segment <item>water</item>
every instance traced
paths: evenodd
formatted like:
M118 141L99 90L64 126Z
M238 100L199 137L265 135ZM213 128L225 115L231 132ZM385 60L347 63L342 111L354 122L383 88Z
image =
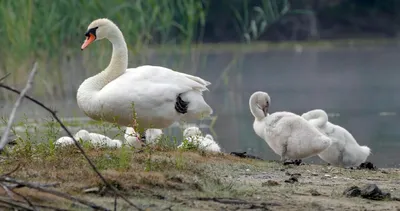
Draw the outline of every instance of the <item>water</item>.
M345 47L329 49L305 49L301 51L289 50L271 50L267 52L240 54L240 52L212 54L199 54L196 66L191 64L192 60L176 55L153 55L148 63L172 67L180 60L182 65L179 71L195 74L212 82L209 92L205 93L205 97L214 110L215 114L218 118L212 130L205 128L205 132L214 132L215 139L219 142L226 152L237 151L244 151L268 159L280 159L269 148L265 142L256 136L252 128L253 119L248 107L248 99L253 92L260 90L268 92L272 99L270 112L289 111L299 114L315 108L321 108L334 115L329 119L332 123L340 125L349 130L361 145L368 145L372 150L372 155L367 159L380 167L400 167L400 122L399 118L400 110L400 98L398 94L400 87L400 74L398 70L400 63L400 48L393 46L357 47ZM65 99L53 101L53 107L57 109L62 116L75 117L84 117L83 113L77 108L75 97L77 87L89 73L76 74L83 71L76 70L72 73L65 73L71 80L67 88L68 92ZM29 117L42 117L45 113L33 104L25 102L19 113L20 118L24 113ZM2 110L3 115L10 111L10 105L6 105ZM174 128L170 134L179 136L180 130ZM313 158L308 162L320 162L319 158Z

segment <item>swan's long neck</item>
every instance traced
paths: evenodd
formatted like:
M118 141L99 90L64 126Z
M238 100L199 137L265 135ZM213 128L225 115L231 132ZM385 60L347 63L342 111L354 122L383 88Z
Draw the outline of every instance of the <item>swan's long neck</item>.
M128 52L126 43L122 33L116 25L111 25L109 30L110 30L108 39L112 44L113 51L112 52L112 56L109 64L103 71L99 73L94 76L87 79L82 83L78 91L92 92L91 93L99 91L110 82L118 77L123 74L126 70L128 66Z
M263 111L258 106L256 101L257 97L256 95L252 95L249 101L249 104L250 110L253 115L257 120L261 120L266 117Z
M113 49L112 54L111 60L108 66L101 72L87 79L82 83L78 89L77 94L77 101L78 105L85 114L92 118L96 119L100 118L99 113L100 108L98 103L96 103L96 99L97 95L102 88L112 81L117 78L125 72L127 68L128 64L128 53L127 46L121 31L120 31L116 25L111 25L109 30L108 39L112 44Z
M319 127L322 127L326 125L328 121L328 116L326 112L322 110L318 109L307 112L301 116L310 122L312 122L314 126L315 125Z

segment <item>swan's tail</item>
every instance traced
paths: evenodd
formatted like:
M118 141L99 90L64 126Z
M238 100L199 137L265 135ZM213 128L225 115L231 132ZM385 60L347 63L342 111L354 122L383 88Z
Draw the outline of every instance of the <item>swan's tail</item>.
M369 147L365 146L360 146L360 150L363 155L368 156L371 154L371 151Z
M182 94L181 96L182 100L189 103L188 106L187 113L184 115L183 120L200 119L207 117L209 117L213 112L212 108L206 103L202 95L201 91L193 90L194 91L189 91Z

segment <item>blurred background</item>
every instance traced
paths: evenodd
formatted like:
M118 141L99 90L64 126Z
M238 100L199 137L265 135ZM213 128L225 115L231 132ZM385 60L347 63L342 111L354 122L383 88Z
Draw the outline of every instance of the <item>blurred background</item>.
M260 90L268 92L272 97L271 112L287 110L299 114L317 108L325 109L330 114L330 121L347 128L361 145L367 145L373 150L369 160L381 167L400 167L400 129L399 111L400 107L400 74L398 70L400 54L398 33L400 29L400 1L394 0L166 0L0 0L0 77L8 73L12 74L2 82L19 89L23 88L34 61L40 64L33 88L29 94L43 101L59 112L73 130L91 127L87 118L78 108L76 102L76 91L83 80L104 69L108 64L111 53L111 44L106 41L97 42L85 51L80 50L88 24L94 19L106 17L114 21L124 34L129 50L129 68L145 64L160 65L182 72L197 75L211 82L210 92L205 93L205 97L214 110L214 118L198 122L205 132L212 134L226 152L243 151L269 159L278 159L263 140L256 136L252 127L253 118L249 111L248 100L252 92ZM25 100L18 113L16 132L33 140L53 141L63 134L59 128L52 132L40 132L38 125L50 125L49 115L34 104ZM12 93L0 90L0 105L3 125L6 121L16 98ZM163 132L180 137L181 129L175 125ZM104 130L105 134L115 133L109 125L110 130ZM309 162L320 162L314 158Z

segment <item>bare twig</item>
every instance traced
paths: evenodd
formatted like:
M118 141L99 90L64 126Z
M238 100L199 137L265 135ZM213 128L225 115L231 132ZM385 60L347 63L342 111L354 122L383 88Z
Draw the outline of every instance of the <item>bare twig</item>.
M24 205L21 205L20 203L10 200L8 200L0 198L0 203L6 204L11 206L13 207L17 207L23 210L32 211L36 211Z
M37 211L37 210L31 201L26 197L19 193L14 191L15 190L9 189L9 191L10 191L14 194L18 196L19 196L24 199L27 203L33 210ZM8 187L3 184L2 185L6 186L2 188L7 188L8 190ZM11 196L10 198L12 198Z
M9 176L13 173L17 171L20 167L20 166L19 162L18 164L14 169L9 172L5 173L2 175L0 176Z
M39 101L27 95L23 96L30 100L44 109L50 113L53 117L60 125L63 129L68 135L68 136L72 138L75 144L87 161L92 168L106 186L109 188L130 205L140 211L144 210L142 209L133 203L122 194L104 178L104 176L98 171L96 167L86 154L82 147L81 147L79 143L74 137L72 134L62 122L57 115L56 112L49 108ZM0 87L4 88L15 93L20 94L20 91L0 83Z
M8 135L14 121L15 117L16 110L17 110L22 100L27 92L31 87L33 82L33 79L37 69L37 64L36 61L33 67L27 80L25 88L21 91L20 95L16 101L12 110L10 114L7 126L0 141L0 149L1 151L8 142Z
M10 200L6 198L2 197L0 197L0 204L3 203L8 204L10 206L14 206L15 208L15 204L18 207L22 205L22 204L25 205L22 201L14 200ZM47 205L37 204L36 204L33 206L40 208L48 210L59 211L71 211L68 209L55 207ZM24 207L23 209L28 210L32 210L32 209Z
M0 82L6 78L11 74L9 73L6 74L6 75L0 78Z
M117 211L117 196L115 193L114 200L114 211Z
M14 197L13 196L13 192L11 192L11 191L7 186L2 183L0 183L0 185L6 192L9 197L9 198L13 199Z
M43 183L35 182L31 182L31 184L34 184L43 188L55 187L61 183L55 182L57 183ZM17 184L7 184L8 187L12 189L20 188L24 187L24 186Z
M24 186L30 188L38 190L44 192L49 193L62 198L81 203L82 204L90 207L94 209L108 211L109 209L103 207L95 204L91 202L84 200L80 198L77 198L68 194L54 190L44 188L28 182L22 181L7 177L0 177L0 181L12 183Z

